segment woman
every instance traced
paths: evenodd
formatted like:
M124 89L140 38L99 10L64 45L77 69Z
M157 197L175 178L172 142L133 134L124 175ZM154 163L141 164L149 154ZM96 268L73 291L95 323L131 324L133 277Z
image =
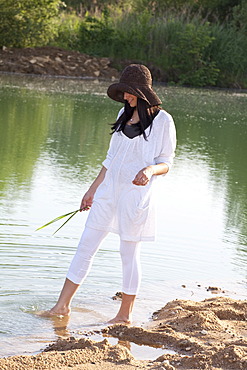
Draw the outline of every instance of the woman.
M120 111L116 122L112 127L112 135L109 149L101 171L82 199L80 210L90 210L82 236L76 253L71 263L64 286L57 303L49 312L52 315L69 315L71 299L81 283L85 278L91 266L93 258L101 242L110 231L120 235L120 250L123 272L122 302L118 314L108 323L130 323L133 305L140 286L141 275L140 258L140 242L154 240L155 233L154 186L158 177L167 173L172 164L176 143L176 133L172 117L158 106L162 103L152 88L152 78L149 69L143 65L131 64L122 71L119 83L112 84L108 89L107 93L110 98L126 104Z

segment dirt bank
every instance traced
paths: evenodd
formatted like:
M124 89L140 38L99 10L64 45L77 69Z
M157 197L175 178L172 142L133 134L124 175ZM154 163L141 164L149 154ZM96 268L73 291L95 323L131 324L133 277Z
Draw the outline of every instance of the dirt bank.
M0 52L0 72L46 75L56 76L79 77L87 77L102 78L114 80L119 77L119 72L115 69L111 67L111 60L108 58L99 58L93 57L74 51L63 50L63 49L52 47L41 47L39 48L28 48L24 49L12 48L3 48Z
M215 369L238 370L247 368L247 302L223 297L217 297L198 302L187 300L177 300L170 302L157 312L153 313L153 320L147 327L130 327L122 325L114 325L103 330L106 339L101 342L97 342L83 338L62 339L52 344L42 353L35 356L15 356L0 360L0 366L2 370L16 369L20 370L35 369L72 369L99 370L116 369L120 370L141 369L161 370L186 369ZM128 350L128 342L159 347L175 351L175 354L165 354L153 361L144 361L136 360ZM107 341L107 336L113 336L119 338L119 343L113 346Z

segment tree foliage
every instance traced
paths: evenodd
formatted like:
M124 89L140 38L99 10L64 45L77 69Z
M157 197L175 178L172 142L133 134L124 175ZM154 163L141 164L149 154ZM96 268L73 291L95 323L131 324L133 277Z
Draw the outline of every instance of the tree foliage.
M62 4L60 0L0 0L0 46L21 47L27 47L44 45L56 35L56 27L55 20L59 13L59 9Z
M186 9L190 8L191 13L195 14L199 12L205 17L209 18L211 20L218 20L225 21L231 19L233 15L233 8L246 0L91 0L65 0L65 2L69 8L72 8L84 15L87 11L91 15L99 14L101 12L106 8L113 7L117 7L123 9L131 9L136 12L142 13L143 11L147 11L151 14L157 16L162 16L171 11L171 10L178 11L183 11Z
M82 16L90 14L91 16L94 15L98 15L106 9L109 8L116 7L120 9L128 9L132 7L133 1L134 0L83 0L85 1L79 0L65 0L66 6L67 4L68 9L72 9Z
M156 69L158 78L166 82L204 86L212 85L223 86L247 86L247 59L246 55L247 45L247 0L91 0L64 0L64 4L59 0L0 0L0 46L9 46L22 47L54 45L68 49L73 49L96 56L111 57L117 67L121 67L123 60L142 62Z

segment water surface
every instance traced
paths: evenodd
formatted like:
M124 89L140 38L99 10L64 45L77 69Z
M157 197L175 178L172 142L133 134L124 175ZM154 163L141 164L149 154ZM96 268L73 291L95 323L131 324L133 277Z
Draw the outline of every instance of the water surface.
M122 104L109 100L105 93L109 83L100 81L59 79L1 75L0 80L0 237L0 260L1 270L0 293L0 331L1 343L0 356L37 352L58 336L79 335L85 331L100 328L103 322L113 317L120 303L111 298L121 287L121 264L118 248L118 236L111 234L107 237L96 257L90 274L73 301L72 315L68 322L61 319L44 319L33 314L38 310L48 309L55 303L86 219L86 213L79 213L53 237L56 225L35 232L36 228L57 216L77 209L81 198L100 168L108 147L110 126ZM142 250L143 281L134 312L134 324L141 325L149 320L153 312L174 298L201 299L212 297L212 293L205 288L217 285L225 291L224 295L242 299L246 297L247 233L246 226L247 174L246 169L247 147L247 93L155 86L163 101L163 107L173 115L177 128L178 144L174 166L170 174L161 181L158 191L159 202L157 212L158 216L157 239L155 243L143 243Z

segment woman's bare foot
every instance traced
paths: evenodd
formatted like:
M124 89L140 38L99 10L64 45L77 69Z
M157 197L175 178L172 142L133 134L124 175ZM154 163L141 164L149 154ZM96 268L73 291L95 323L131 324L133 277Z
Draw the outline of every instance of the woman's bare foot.
M71 311L72 310L68 307L60 307L56 305L51 309L46 311L41 311L38 313L36 313L40 316L46 317L59 316L69 316Z
M129 325L131 324L132 314L133 305L136 297L136 295L130 295L123 293L122 294L122 300L121 305L117 314L112 320L108 321L107 325L108 324L112 325L117 324L122 324Z
M136 297L137 296L133 295L122 293L122 300L121 305L117 314L113 319L107 322L107 324L111 325L118 324L130 325L131 323L132 313L133 305Z
M69 316L71 311L70 307L71 301L79 286L79 284L76 284L66 278L64 285L61 292L58 300L54 307L49 310L45 311L43 311L42 315L40 312L39 315L41 316L49 317L60 316Z
M57 303L52 309L48 311L51 314L49 315L54 315L69 316L71 312L71 311L70 307L66 306L59 306Z
M126 317L120 316L117 315L116 317L108 321L107 324L113 325L116 324L120 324L129 325L131 324L131 320Z

